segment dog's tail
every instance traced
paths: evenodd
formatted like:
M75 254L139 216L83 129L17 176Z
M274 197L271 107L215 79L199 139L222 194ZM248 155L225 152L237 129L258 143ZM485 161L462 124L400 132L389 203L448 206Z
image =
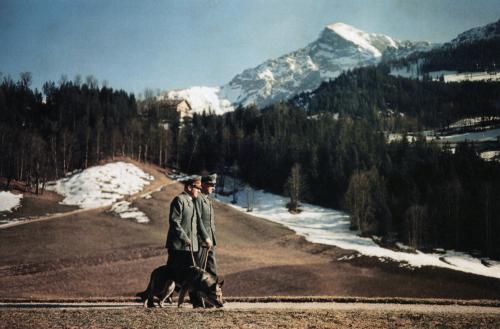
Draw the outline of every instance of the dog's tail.
M144 291L136 293L136 297L138 297L142 300L140 301L145 301L148 297L148 292L150 291L151 287L151 279L147 287Z
M147 294L148 290L147 290L140 292L136 293L136 295L135 296L140 298L142 302L143 301L147 298Z

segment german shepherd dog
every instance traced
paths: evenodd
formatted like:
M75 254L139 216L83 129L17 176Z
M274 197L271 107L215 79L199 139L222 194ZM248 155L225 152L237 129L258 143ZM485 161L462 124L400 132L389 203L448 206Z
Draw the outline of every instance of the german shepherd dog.
M223 307L222 291L221 288L225 281L209 273L199 267L191 266L184 271L181 276L183 278L175 281L175 271L165 265L157 268L151 273L149 284L145 291L136 294L144 303L144 307L154 307L153 297L158 297L158 305L163 308L165 300L172 304L172 295L177 285L180 289L179 293L178 308L183 304L185 296L188 292L192 294L197 294L202 300L215 307Z
M137 293L136 296L140 297L144 304L144 307L154 307L154 297L158 297L158 303L159 307L163 307L166 299L171 305L172 301L171 297L175 289L175 283L173 279L174 275L174 271L165 265L163 265L153 270L150 276L150 280L147 287L145 291Z

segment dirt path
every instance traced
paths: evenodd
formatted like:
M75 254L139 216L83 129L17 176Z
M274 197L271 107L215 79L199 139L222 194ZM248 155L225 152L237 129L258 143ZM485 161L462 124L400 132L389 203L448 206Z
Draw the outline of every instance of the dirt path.
M457 305L455 301L450 301L446 304L437 305L432 303L427 304L419 303L378 303L350 302L346 303L342 302L226 302L223 308L218 310L312 310L373 311L398 312L441 313L475 314L479 313L496 315L500 316L500 308L493 306L471 305ZM143 308L142 303L136 302L4 302L0 302L0 309L79 309L83 310L87 309L112 309L135 308ZM173 304L168 304L163 308L172 310L179 309L175 303ZM181 309L192 309L191 305L187 303L181 306ZM211 311L207 309L204 311Z
M436 302L419 300L414 301L407 299L402 303L388 301L386 302L376 302L376 300L366 300L366 302L346 302L342 301L338 302L331 301L327 302L315 301L311 302L307 301L282 302L278 301L254 302L236 301L226 302L223 308L219 309L224 311L231 310L336 310L349 311L356 310L360 311L409 312L430 313L489 314L500 315L500 307L488 301L477 301L441 300ZM47 302L41 301L17 302L12 301L8 302L0 302L0 309L111 309L134 308L143 308L143 304L136 301L83 301ZM177 305L174 301L174 304L166 304L164 309L178 309ZM191 309L190 303L185 303L179 309ZM210 311L209 308L203 311Z
M446 305L378 304L352 303L227 303L223 309L192 309L188 306L183 307L169 306L164 308L146 309L136 303L90 303L92 304L70 305L30 304L23 307L12 305L0 305L0 328L148 328L263 328L420 328L497 328L500 321L500 309L491 307Z

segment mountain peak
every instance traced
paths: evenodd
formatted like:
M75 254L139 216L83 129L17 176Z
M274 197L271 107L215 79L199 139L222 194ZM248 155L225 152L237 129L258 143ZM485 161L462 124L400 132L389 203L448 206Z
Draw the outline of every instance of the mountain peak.
M341 22L336 22L331 24L330 24L325 27L326 30L330 30L335 32L339 34L348 33L355 33L360 34L367 33L351 25Z
M384 35L370 34L356 28L350 25L341 22L337 22L326 26L319 38L327 40L331 39L333 34L358 47L362 51L364 51L375 57L381 57L383 52L387 46L397 47L395 42L390 38ZM380 50L379 44L381 39L385 39L384 46Z
M335 22L337 23L333 23L326 26L325 29L329 29L334 31L338 30L349 29L359 30L350 25L346 24L342 22Z

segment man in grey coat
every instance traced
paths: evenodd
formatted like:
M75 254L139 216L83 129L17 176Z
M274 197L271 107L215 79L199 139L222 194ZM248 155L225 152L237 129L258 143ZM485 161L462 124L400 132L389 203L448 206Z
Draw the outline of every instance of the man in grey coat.
M211 174L213 175L203 176L201 180L201 192L195 203L197 207L205 230L210 241L204 243L208 250L208 255L206 271L216 276L217 272L215 254L216 239L215 228L215 217L212 202L208 197L215 189L217 174Z
M200 264L193 264L193 257L198 260L199 240L203 241L211 246L211 241L208 236L201 221L194 203L201 189L201 177L194 176L184 182L184 191L173 199L170 205L169 224L169 228L167 236L166 245L169 254L167 262L167 266L174 268L176 273L176 279L182 281L182 272L190 266Z

